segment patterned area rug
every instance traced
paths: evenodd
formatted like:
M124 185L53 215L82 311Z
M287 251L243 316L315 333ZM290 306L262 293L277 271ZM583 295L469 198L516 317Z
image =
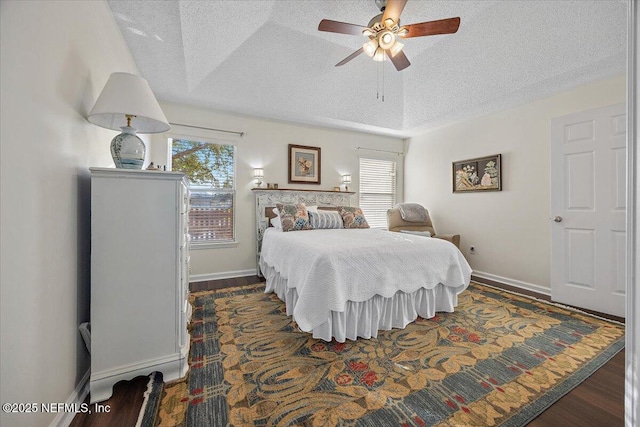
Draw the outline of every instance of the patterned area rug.
M300 331L285 313L284 305L274 294L264 294L264 284L200 293L193 296L194 308L190 373L186 381L166 385L156 420L159 426L347 426L522 426L590 375L624 347L624 326L560 307L472 282L471 286L460 297L456 313L440 313L432 319L419 319L402 330L383 331L377 339L326 343Z

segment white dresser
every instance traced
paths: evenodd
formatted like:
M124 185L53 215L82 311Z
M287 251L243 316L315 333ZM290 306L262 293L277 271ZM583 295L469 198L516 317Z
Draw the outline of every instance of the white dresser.
M91 402L103 401L112 395L112 386L119 381L127 380L156 371L162 372L165 383L183 377L188 369L187 360L190 338L187 327L191 312L188 296L189 255L188 226L189 197L187 181L183 173L116 169L92 168L91 173L91 371L90 384Z

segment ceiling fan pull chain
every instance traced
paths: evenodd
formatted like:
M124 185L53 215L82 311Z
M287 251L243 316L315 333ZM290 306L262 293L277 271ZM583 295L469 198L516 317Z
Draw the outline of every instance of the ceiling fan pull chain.
M376 95L376 99L379 99L380 85L380 67L379 64L376 70L376 84L377 84L376 88L377 92Z
M381 63L382 71L382 102L384 102L384 92L385 88L384 73L384 61L385 63L384 59ZM385 54L386 56L386 53Z

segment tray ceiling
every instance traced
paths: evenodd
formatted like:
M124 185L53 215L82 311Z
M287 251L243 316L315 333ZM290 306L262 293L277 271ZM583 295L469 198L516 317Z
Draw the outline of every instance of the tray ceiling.
M333 66L363 45L366 37L318 32L317 27L322 18L364 25L378 12L373 0L345 1L276 0L176 1L110 1L110 7L143 77L147 79L159 100L279 120L400 136L408 136L453 122L511 107L625 71L627 4L624 0L598 1L589 0L573 1L441 1L409 0L401 16L402 23L407 24L460 16L461 24L457 34L407 39L403 50L413 65L398 73L388 61L382 66L363 54L342 67ZM376 96L384 90L384 103Z

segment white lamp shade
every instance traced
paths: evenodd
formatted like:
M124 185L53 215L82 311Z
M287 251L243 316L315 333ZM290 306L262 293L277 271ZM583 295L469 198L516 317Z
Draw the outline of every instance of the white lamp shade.
M111 75L96 102L88 117L89 121L98 126L118 131L122 127L127 125L126 115L137 116L132 119L131 126L140 133L160 133L169 130L170 126L155 97L147 81L141 77L130 73L116 72Z
M351 183L351 175L349 174L347 174L342 176L342 181L344 184L348 184Z
M264 170L260 168L255 168L253 171L253 177L257 179L261 179L264 178Z

